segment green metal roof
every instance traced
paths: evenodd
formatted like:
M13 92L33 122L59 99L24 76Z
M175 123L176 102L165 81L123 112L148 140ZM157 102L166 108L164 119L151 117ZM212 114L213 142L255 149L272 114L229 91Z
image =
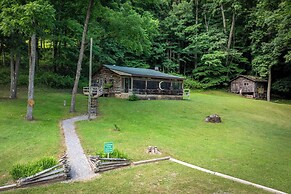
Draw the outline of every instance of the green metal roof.
M171 75L154 70L150 69L140 68L126 67L122 66L110 65L103 65L107 68L121 75L123 73L128 74L132 76L136 76L149 77L157 78L172 79L176 79L183 80L184 78L177 76Z

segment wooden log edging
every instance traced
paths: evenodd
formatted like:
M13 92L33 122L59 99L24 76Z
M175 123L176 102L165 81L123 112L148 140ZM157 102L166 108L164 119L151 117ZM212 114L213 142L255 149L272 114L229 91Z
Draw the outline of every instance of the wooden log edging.
M224 178L240 183L253 186L257 188L259 188L272 193L281 194L287 194L287 193L274 189L261 185L254 183L241 179L227 175L217 172L212 171L204 168L187 163L173 158L170 158L169 160L176 163L192 168L200 171L208 173L214 175Z
M119 158L101 158L98 156L88 156L88 160L91 168L95 173L102 172L128 166L131 165L138 165L156 162L170 159L170 157L157 158L148 160L144 160L135 162L131 162L130 160Z
M42 171L31 176L19 179L15 182L17 183L0 187L0 192L12 189L26 187L40 184L57 182L58 181L62 181L67 179L71 177L69 176L70 172L70 167L67 160L67 156L65 153L65 155L61 157L58 164L48 169Z
M9 190L17 188L17 184L12 184L10 185L1 186L0 188L0 192Z
M95 173L102 172L119 168L131 165L131 161L126 159L118 158L101 158L98 156L89 156L88 159L90 165L92 169Z

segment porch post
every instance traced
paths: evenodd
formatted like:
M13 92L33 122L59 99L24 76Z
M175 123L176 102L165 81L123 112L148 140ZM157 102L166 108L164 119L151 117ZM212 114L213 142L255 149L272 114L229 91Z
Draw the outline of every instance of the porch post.
M133 93L133 77L131 77L131 93Z

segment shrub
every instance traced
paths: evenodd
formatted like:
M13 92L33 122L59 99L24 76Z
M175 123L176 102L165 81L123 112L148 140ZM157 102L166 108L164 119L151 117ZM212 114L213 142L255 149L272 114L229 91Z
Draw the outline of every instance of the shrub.
M104 84L103 88L105 89L109 89L113 87L113 84L111 83L108 83Z
M112 154L111 152L110 154L110 158L116 158L129 159L127 155L123 152L120 151L116 149L114 149ZM105 154L104 151L97 151L97 153L95 154L99 155L99 157L104 158L108 157L107 156L106 152Z
M19 76L18 81L18 85L21 86L26 85L24 86L28 85L28 75L23 73L20 73Z
M184 81L184 88L191 89L204 89L208 86L202 84L199 82L191 78L187 77Z
M1 66L0 73L0 84L6 84L10 83L10 69L8 68L2 68Z
M45 157L37 161L28 163L26 164L17 164L13 166L11 171L10 172L10 173L14 180L15 180L33 175L44 170L54 166L57 164L57 160L55 158L51 157Z
M73 87L74 81L74 79L69 76L65 76L59 75L55 73L49 72L45 72L39 75L36 79L36 83L41 84L55 88L69 88Z
M137 95L133 94L129 96L128 100L131 101L135 101L139 100L139 97Z
M272 84L272 88L274 92L284 96L288 96L288 93L290 98L291 92L291 77L286 77L288 78L285 78L278 80Z

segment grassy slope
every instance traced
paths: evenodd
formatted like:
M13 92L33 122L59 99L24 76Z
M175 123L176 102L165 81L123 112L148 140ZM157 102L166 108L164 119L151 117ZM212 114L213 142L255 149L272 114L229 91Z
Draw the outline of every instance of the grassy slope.
M159 162L161 163L126 168L104 173L94 181L87 182L71 183L69 185L65 183L60 183L52 185L48 185L27 189L23 189L15 191L11 191L8 193L38 193L42 194L47 193L49 194L54 193L123 193L127 194L130 193L179 193L183 194L186 193L267 193L262 190L220 178L201 172L193 170L190 170L186 167L174 163L166 162Z
M291 192L290 184L291 180L291 124L290 120L291 106L246 99L230 94L214 91L216 92L196 93L192 94L190 101L141 101L131 102L119 99L107 98L100 99L100 107L101 115L97 120L90 122L80 122L79 131L85 148L88 153L92 154L98 149L103 149L103 143L107 141L113 141L117 149L125 151L134 161L151 157L144 152L148 145L158 146L165 155L170 155L174 157L212 170L217 171L281 190ZM211 124L203 122L206 115L218 113L223 119L223 124ZM114 123L119 126L121 132L114 132Z
M0 185L1 185L12 179L8 173L14 163L25 163L32 160L36 160L44 156L54 156L58 157L64 150L62 143L61 132L59 126L59 122L61 118L70 117L68 113L69 106L64 107L63 104L65 98L69 104L70 97L70 93L57 92L50 89L37 89L35 96L36 105L35 106L34 113L35 121L29 122L25 120L27 95L26 90L20 90L18 99L14 100L7 99L9 89L7 88L1 89L0 104L0 151L1 155L0 160ZM84 111L86 107L81 110Z
M290 168L287 163L290 162L290 122L287 117L291 110L290 106L245 99L219 92L192 94L191 101L147 101L129 102L124 100L108 98L100 98L101 117L91 122L82 122L78 125L83 144L87 152L92 154L98 149L102 149L104 141L113 141L118 149L126 151L129 156L135 160L150 158L145 152L147 145L156 145L162 149L163 155L171 155L182 160L225 173L290 192L290 188L287 184L290 180ZM160 162L162 163L128 168L105 173L96 180L84 183L56 184L14 191L20 193L68 193L72 192L85 193L135 193L170 193L221 193L225 192L236 193L262 193L263 191L187 168L170 162ZM70 116L67 112L69 107L63 107L63 99L70 100L70 94L43 90L39 89L36 94L35 121L31 123L24 120L26 95L23 91L20 99L13 101L6 99L0 99L0 150L1 154L0 163L0 184L9 181L8 171L14 162L26 162L47 155L59 155L62 151L60 132L58 125L60 119ZM223 117L223 124L207 124L203 121L205 116L216 112ZM84 111L86 107L86 98L79 97L79 110ZM112 131L115 123L121 128L121 132ZM252 106L248 112L247 104ZM269 109L271 113L264 113ZM256 113L261 109L260 114Z

